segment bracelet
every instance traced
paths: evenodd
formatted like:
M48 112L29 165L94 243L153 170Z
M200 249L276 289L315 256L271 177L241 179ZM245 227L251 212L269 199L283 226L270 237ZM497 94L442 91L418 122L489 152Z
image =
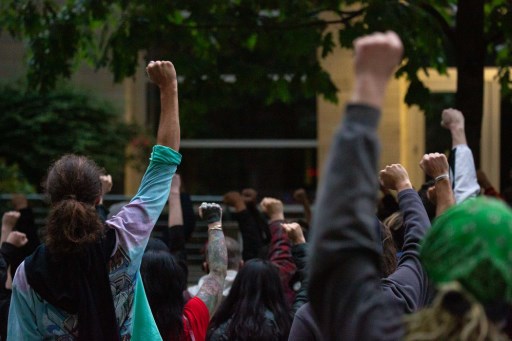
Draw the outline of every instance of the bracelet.
M220 224L218 224L211 227L208 227L208 231L213 230L221 230L222 232L222 225Z
M434 179L434 183L436 183L440 181L445 179L449 179L449 174L443 174L439 176L438 176Z

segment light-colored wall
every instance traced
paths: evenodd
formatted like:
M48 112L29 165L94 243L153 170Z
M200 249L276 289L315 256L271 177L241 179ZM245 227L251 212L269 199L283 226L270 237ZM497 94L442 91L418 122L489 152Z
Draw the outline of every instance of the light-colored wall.
M418 166L419 161L424 152L424 130L420 124L424 124L424 119L422 114L418 112L413 113L404 103L403 99L407 84L404 79L397 80L393 79L388 86L381 122L378 132L381 143L381 155L379 163L379 169L385 168L386 164L401 163L408 169L413 184L418 187L423 181L423 176ZM318 55L322 67L329 72L334 83L338 89L338 104L331 103L319 96L317 100L318 166L321 175L334 132L338 129L343 115L344 108L351 95L354 78L352 58L353 51L337 47L330 55L323 59ZM332 32L336 43L338 40L339 25L330 25L326 32ZM329 14L324 13L323 18L330 19Z
M425 151L425 121L424 114L417 106L408 107L404 102L404 98L408 84L405 79L393 79L388 87L380 125L378 133L381 141L381 156L379 164L379 170L391 163L401 163L407 170L414 187L419 188L424 180L424 175L419 167L419 163ZM330 73L333 80L339 91L339 104L329 103L321 97L317 98L318 152L318 166L322 175L323 168L333 135L338 128L343 115L343 111L350 94L354 76L352 70L352 52L338 47L333 53L326 58L321 60L322 67ZM496 68L486 68L485 75L481 152L482 168L495 188L499 188L500 184L500 86L495 77L497 72ZM426 86L433 92L455 92L457 75L456 70L450 67L447 75L439 75L431 69L427 78L424 74L420 75ZM332 26L333 34L337 34L336 28Z

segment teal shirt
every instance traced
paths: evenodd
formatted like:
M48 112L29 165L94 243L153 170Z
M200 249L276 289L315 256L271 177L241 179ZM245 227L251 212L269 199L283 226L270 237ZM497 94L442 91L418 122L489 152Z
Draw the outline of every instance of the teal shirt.
M118 214L106 221L107 227L116 230L116 245L110 260L109 278L119 327L122 339L129 339L132 334L133 312L135 292L138 274L144 250L147 244L150 234L168 199L172 178L181 160L181 154L165 146L155 145L151 154L150 163L142 180L138 191L129 204L125 205ZM69 314L51 305L40 297L28 284L25 273L24 262L17 270L14 278L8 324L8 340L40 340L44 338L75 338L77 334L77 316Z

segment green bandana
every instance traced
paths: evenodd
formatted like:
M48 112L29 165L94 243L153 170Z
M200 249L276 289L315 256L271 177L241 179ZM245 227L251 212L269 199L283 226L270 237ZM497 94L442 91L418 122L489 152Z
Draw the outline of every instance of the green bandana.
M502 202L494 199L480 197L475 199L470 199L451 208L435 220L422 243L420 256L429 277L433 282L439 284L457 281L483 304L498 301L506 301L512 304L512 210Z

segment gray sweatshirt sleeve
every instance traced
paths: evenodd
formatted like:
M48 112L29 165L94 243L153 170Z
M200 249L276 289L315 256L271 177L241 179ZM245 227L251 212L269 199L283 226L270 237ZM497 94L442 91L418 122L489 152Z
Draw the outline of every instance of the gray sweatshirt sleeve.
M342 127L335 136L327 162L323 180L319 188L313 226L311 257L311 273L309 291L310 301L319 323L319 328L324 334L325 340L398 340L404 334L401 321L402 313L401 309L383 294L379 272L379 252L374 218L377 199L377 163L379 155L379 147L376 132L380 113L376 109L361 105L348 105Z
M428 302L429 287L426 273L421 265L419 257L420 242L430 225L430 221L424 207L418 194L414 189L408 189L398 193L398 198L400 210L404 216L405 236L403 252L399 260L397 268L395 272L386 278L382 280L382 288L385 295L406 313L411 313L424 306Z

